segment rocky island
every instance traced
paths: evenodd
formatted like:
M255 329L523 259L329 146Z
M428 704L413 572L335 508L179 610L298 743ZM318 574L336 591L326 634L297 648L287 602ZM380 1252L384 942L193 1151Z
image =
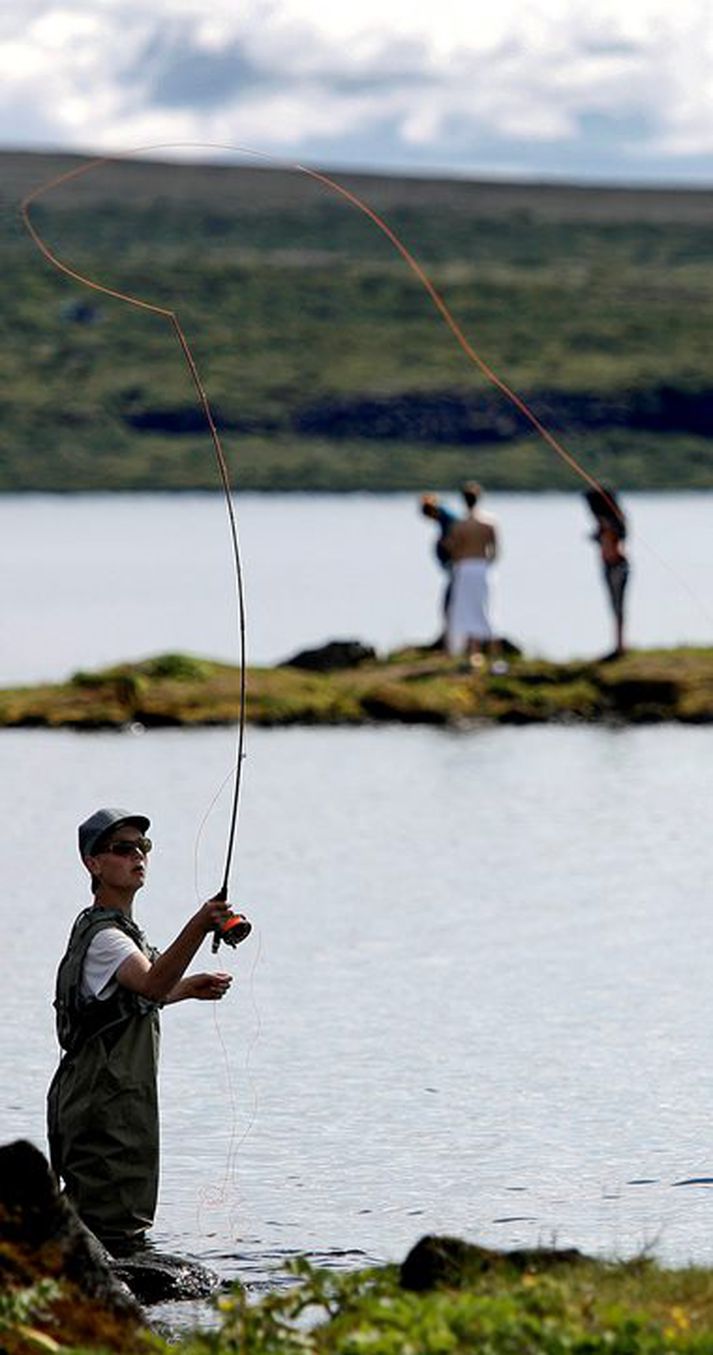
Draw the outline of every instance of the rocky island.
M713 720L713 648L684 648L634 651L613 661L581 660L558 662L522 655L509 645L505 672L475 671L431 648L405 648L381 657L359 641L337 641L273 667L250 667L247 674L246 719L251 725L360 725L381 722L467 727L475 723L524 724L551 722L639 723L669 721L705 723ZM239 672L236 666L175 652L91 672L78 672L65 682L0 690L0 727L34 727L87 729L234 724L239 714Z

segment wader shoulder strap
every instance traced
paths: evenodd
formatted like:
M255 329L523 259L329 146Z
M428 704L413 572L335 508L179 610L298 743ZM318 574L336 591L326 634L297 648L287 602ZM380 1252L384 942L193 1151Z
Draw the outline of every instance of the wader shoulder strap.
M58 968L54 1003L58 1041L66 1052L75 1052L86 1039L130 1016L144 1013L157 1005L120 986L112 997L104 1001L84 999L81 994L81 978L86 953L95 935L107 928L118 929L129 935L144 955L152 961L157 953L148 943L143 933L134 921L118 910L110 910L91 906L78 915L73 926L66 951Z

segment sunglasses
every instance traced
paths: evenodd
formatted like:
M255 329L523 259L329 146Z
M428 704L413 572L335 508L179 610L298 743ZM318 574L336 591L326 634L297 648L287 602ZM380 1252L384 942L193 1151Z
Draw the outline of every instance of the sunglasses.
M147 837L142 836L136 839L118 839L109 843L103 850L109 853L122 857L128 857L136 853L146 856L152 851L153 842Z

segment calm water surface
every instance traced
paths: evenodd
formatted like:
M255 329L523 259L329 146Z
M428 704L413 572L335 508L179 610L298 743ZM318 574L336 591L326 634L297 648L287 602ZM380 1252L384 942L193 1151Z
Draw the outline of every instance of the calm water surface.
M713 730L671 727L618 730L584 728L498 729L456 734L425 729L251 731L233 898L256 923L253 938L223 961L237 974L233 993L219 1006L188 1004L165 1012L162 1066L163 1172L157 1241L203 1258L226 1275L264 1283L291 1252L308 1252L336 1265L400 1257L426 1231L441 1230L499 1246L557 1242L605 1255L627 1255L648 1247L667 1261L713 1264L713 1086L708 1064L712 1016L709 806L713 789ZM231 734L218 730L108 735L10 731L0 735L4 837L0 981L5 996L0 1038L0 1114L2 1142L23 1134L44 1147L44 1092L56 1062L49 993L58 956L88 888L73 846L77 822L99 802L126 802L151 813L157 848L138 912L152 939L162 946L220 878L227 806L223 796L197 841L200 820L232 762Z
M225 508L219 494L73 496L0 496L0 685L67 676L75 670L178 649L232 661L237 653L233 580ZM436 633L442 578L433 557L434 528L417 513L416 495L240 495L236 499L246 578L249 658L254 662L276 662L301 648L337 637L358 638L384 651L410 641L430 641ZM495 589L499 627L528 650L556 658L603 653L613 642L587 514L580 494L492 495L483 503L500 521L503 553ZM638 645L712 641L713 603L708 603L713 572L712 494L700 492L680 494L631 494L622 500L631 517L630 639Z

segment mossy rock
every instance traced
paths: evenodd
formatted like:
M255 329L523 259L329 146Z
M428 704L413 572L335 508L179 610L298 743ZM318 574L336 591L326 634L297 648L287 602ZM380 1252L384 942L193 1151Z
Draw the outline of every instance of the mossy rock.
M451 1236L425 1235L409 1252L400 1269L400 1283L402 1288L418 1292L425 1292L441 1286L452 1288L477 1287L478 1278L495 1270L505 1271L511 1269L518 1274L526 1270L534 1274L582 1263L586 1259L577 1249L535 1248L518 1249L507 1252L490 1249Z

